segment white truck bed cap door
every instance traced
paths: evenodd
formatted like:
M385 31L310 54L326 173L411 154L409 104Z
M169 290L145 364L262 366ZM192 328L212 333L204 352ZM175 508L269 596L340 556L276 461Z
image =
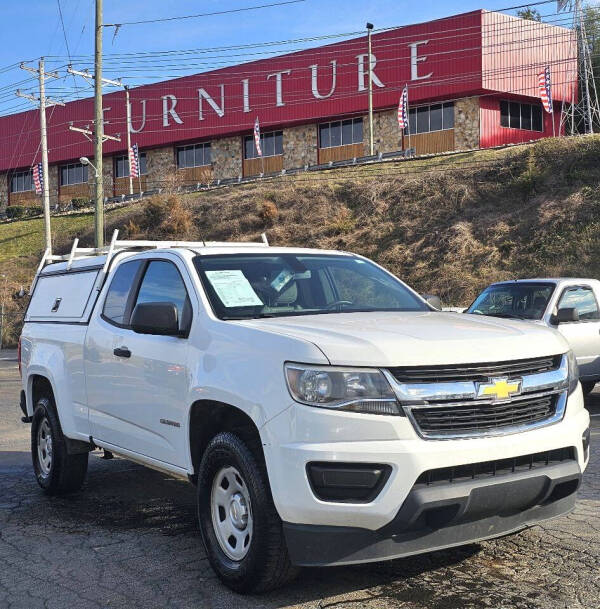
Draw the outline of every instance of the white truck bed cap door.
M26 321L50 321L73 322L85 321L84 316L96 294L94 289L99 272L98 268L83 272L69 272L51 275L41 275L38 280L26 316Z

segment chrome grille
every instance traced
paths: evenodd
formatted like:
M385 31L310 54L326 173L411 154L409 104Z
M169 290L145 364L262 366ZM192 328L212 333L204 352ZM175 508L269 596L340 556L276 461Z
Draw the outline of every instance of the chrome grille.
M483 403L475 401L458 405L424 407L412 408L412 415L422 434L426 436L433 434L437 435L446 434L454 436L459 435L485 434L487 431L515 427L532 425L549 419L555 414L558 396L554 394L513 400L507 403Z
M493 377L518 377L531 374L536 374L557 369L561 361L561 355L546 357L517 360L502 362L467 365L419 367L400 367L388 368L390 372L399 383L430 383L463 381L484 382Z
M567 355L559 355L492 364L488 363L474 365L391 368L383 371L405 413L410 420L419 436L429 440L440 440L515 433L556 423L562 420L566 406L569 381L569 368Z

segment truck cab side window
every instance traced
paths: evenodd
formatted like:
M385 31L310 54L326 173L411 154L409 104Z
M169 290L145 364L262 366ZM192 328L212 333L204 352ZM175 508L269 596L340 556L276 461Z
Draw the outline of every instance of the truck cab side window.
M600 320L600 312L593 292L590 287L582 286L567 289L562 296L559 303L558 308L575 308L578 312L580 321Z
M154 261L150 262L144 275L135 304L158 302L170 302L176 304L181 331L188 329L191 319L191 304L182 278L175 265L168 261Z
M116 271L108 291L104 305L103 312L103 316L108 320L118 325L126 325L128 322L128 302L131 290L136 276L143 261L137 260L121 264Z

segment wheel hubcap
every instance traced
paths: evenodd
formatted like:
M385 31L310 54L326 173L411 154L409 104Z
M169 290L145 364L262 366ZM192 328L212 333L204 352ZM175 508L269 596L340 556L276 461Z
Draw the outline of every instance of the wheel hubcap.
M53 444L50 426L48 419L44 418L41 423L37 433L37 446L38 460L41 472L44 476L48 476L51 470L53 457Z
M241 561L249 551L253 530L253 520L249 492L246 484L236 468L232 467L223 467L216 475L213 482L211 494L211 512L213 527L218 543L227 557L235 561Z

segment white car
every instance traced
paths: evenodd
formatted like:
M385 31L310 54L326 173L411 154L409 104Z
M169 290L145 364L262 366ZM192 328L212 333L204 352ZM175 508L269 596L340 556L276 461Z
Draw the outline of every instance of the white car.
M240 592L267 590L288 582L298 566L337 565L392 559L505 535L571 511L589 455L589 416L584 407L575 359L561 335L546 328L515 321L440 313L400 280L364 257L343 252L273 247L263 244L170 243L115 241L103 252L73 249L69 257L45 257L36 278L20 342L23 420L31 423L33 466L40 486L49 494L78 490L85 480L89 451L98 447L169 474L187 478L197 485L199 524L209 560L223 583Z
M558 331L565 337L574 353L579 367L581 385L585 395L591 392L600 378L600 281L587 278L551 278L547 279L526 279L494 283L487 287L464 313L479 314L502 318L522 319L545 325Z

